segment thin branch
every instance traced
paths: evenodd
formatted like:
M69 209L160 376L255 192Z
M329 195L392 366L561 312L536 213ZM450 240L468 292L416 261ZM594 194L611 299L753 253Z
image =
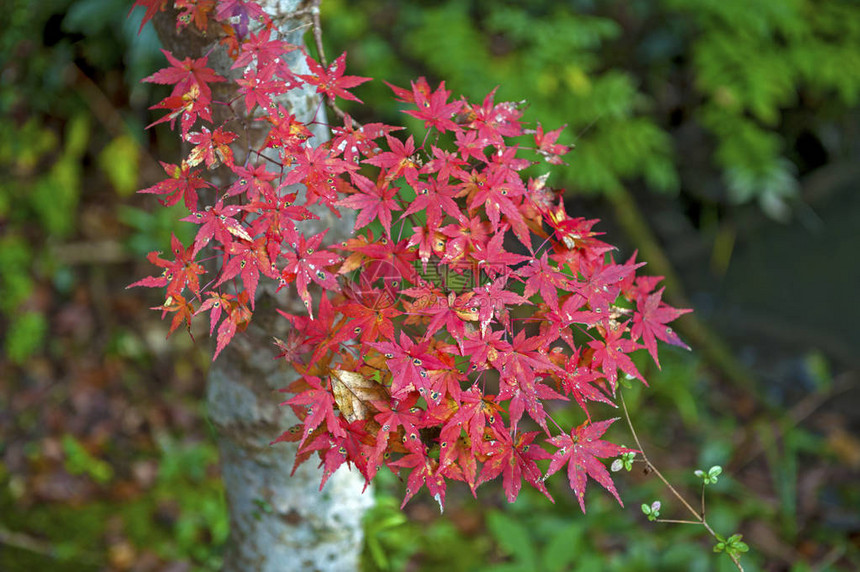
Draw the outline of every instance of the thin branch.
M661 519L657 518L655 522L666 523L689 524L700 525L703 524L699 521L687 520L665 519Z
M645 452L634 428L624 399L623 392L619 392L620 399L625 418L637 447L646 465L687 509L696 519L695 524L700 524L719 542L719 538L716 533L706 521L704 515L704 509L701 514L693 508L679 492L663 475L652 463ZM739 559L734 554L727 552L730 557L740 572L744 571ZM668 520L660 520L663 522L671 522ZM691 521L679 521L687 523Z
M320 15L320 8L321 0L312 0L310 9L310 13L313 24L313 33L316 47L318 51L318 55L320 63L323 67L328 68L328 63L325 54L323 45L321 24Z
M99 565L103 563L93 554L81 554L73 559L64 558L60 555L56 546L50 542L35 538L27 534L10 530L0 524L0 544L12 547L50 558L59 560L72 561L92 565Z
M849 372L837 377L831 387L825 391L809 394L792 407L784 418L784 423L777 426L775 438L778 439L796 427L813 414L829 400L848 391L857 385L858 379L856 374ZM764 445L759 439L746 453L745 457L733 464L734 470L739 470L747 466L766 450Z
M320 14L320 8L321 0L311 0L311 5L305 12L310 14L312 21L312 28L314 40L318 55L319 63L326 69L328 69L328 63L326 58L323 44ZM322 99L329 108L343 121L346 117L346 113L337 106L332 97L324 96ZM360 124L354 121L360 129Z

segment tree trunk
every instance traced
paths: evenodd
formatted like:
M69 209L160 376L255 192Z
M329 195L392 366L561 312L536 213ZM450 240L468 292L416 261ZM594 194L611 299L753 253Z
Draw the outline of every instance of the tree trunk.
M278 406L287 397L276 392L297 377L282 360L276 360L272 336L283 336L288 323L275 312L276 307L295 314L305 311L297 297L275 296L274 287L261 280L252 322L246 332L237 335L210 368L207 395L209 418L218 430L222 472L230 515L230 539L224 563L224 571L345 571L357 569L362 543L361 517L373 501L370 491L363 492L364 480L356 471L337 470L320 493L321 472L311 459L290 476L296 453L296 443L268 444L299 421L289 408ZM179 57L199 57L211 50L208 64L225 77L237 75L223 49L217 45L217 30L211 26L208 34L201 34L191 25L177 36L175 13L159 13L153 21L165 47ZM319 120L312 144L319 144L328 138L323 108L314 90L293 90L278 101L301 121ZM282 30L281 38L300 46L310 23L290 17L300 3L295 0L257 0ZM344 240L353 222L341 219L336 222L327 210L315 212L321 218L302 228L309 236L329 227L328 240ZM286 56L296 73L310 73L299 50ZM219 97L224 84L212 84L214 98L224 101L230 94ZM246 152L248 141L239 141L237 160ZM248 122L252 127L265 122ZM252 131L251 138L261 135ZM243 136L243 129L234 130Z

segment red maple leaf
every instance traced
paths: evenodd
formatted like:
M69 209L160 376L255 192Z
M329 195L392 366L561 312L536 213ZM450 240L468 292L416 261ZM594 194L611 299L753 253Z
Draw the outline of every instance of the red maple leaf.
M289 405L299 414L300 410L304 410L299 418L303 418L304 429L300 447L312 432L325 421L327 430L335 436L345 436L346 432L341 426L335 413L336 404L333 395L328 387L323 387L320 379L315 376L305 375L301 380L306 388L299 392L294 396L280 405Z
M174 86L171 95L175 96L185 94L192 86L197 85L200 90L201 96L206 103L211 102L211 90L208 84L227 81L206 65L208 56L195 59L188 57L181 61L176 58L168 51L161 49L163 53L172 66L160 70L142 80L143 81Z
M617 380L617 370L621 369L624 373L647 384L628 354L640 348L638 344L629 339L622 337L626 331L626 325L621 325L605 329L604 340L594 340L587 343L594 351L592 362L594 367L600 367L610 385L612 393L614 396Z
M349 464L352 459L361 474L367 478L367 468L362 455L362 446L360 440L365 433L355 425L363 422L357 421L352 424L347 424L345 420L341 419L341 423L348 426L349 430L344 432L343 436L332 436L325 433L315 437L306 447L300 448L301 454L308 453L315 450L319 452L321 459L320 466L323 470L320 486L321 491L329 478L339 467L345 463ZM293 470L298 466L298 455L297 464Z
M428 398L428 403L432 405L438 404L441 400L447 396L456 400L460 400L461 390L461 382L467 381L466 377L454 364L453 356L444 356L440 355L440 359L449 358L451 364L447 367L442 369L428 370L431 381L431 389Z
M398 342L377 342L368 344L384 355L392 375L391 396L400 399L407 397L411 391L417 391L423 396L428 395L431 388L429 376L426 369L437 369L445 366L429 350L430 341L426 340L416 344L405 332L401 330Z
M298 48L284 40L272 39L272 28L267 26L262 29L257 33L252 33L241 43L241 51L232 65L232 69L243 68L251 69L248 65L255 61L257 69L268 69L274 72L275 68L268 65L275 60ZM219 19L223 19L220 14L226 2L222 1L219 10Z
M312 75L297 74L309 84L317 86L317 92L325 94L333 102L336 96L344 99L363 102L346 90L371 80L371 78L356 76L344 76L346 52L345 52L331 64L328 69L324 68L312 58L307 57L307 63Z
M426 214L427 228L431 231L436 231L445 216L450 215L462 220L461 209L454 199L457 193L456 188L433 177L429 177L427 182L421 181L416 181L413 186L416 193L415 198L401 216L401 219L425 209Z
M222 269L220 278L212 287L216 287L237 276L241 278L244 286L250 295L252 309L254 305L255 295L260 273L276 280L278 275L272 262L266 250L266 237L261 237L252 242L241 240L235 241L225 250L229 257Z
M451 176L465 177L466 175L463 168L469 164L460 158L456 154L431 144L431 151L433 158L426 162L420 171L423 174L435 174L439 182L446 184Z
M477 457L470 441L465 435L451 442L440 443L439 467L438 472L442 477L457 480L464 482L469 486L473 496L477 497L476 489L478 485L477 476Z
M150 262L164 269L162 275L155 277L147 277L126 287L130 288L138 286L153 287L166 287L166 296L171 297L176 297L180 295L186 286L197 296L200 297L199 275L206 273L202 266L194 260L194 255L191 249L186 249L175 235L171 235L171 242L174 260L170 261L160 258L160 252L156 251L151 252L146 256Z
M290 157L294 162L292 168L282 181L281 188L298 183L304 184L307 188L307 207L322 199L324 205L333 205L338 199L338 190L335 184L335 178L342 173L356 171L358 170L358 166L332 156L331 152L323 146L312 147L304 146Z
M160 306L151 309L162 309L162 319L169 313L174 313L173 318L167 336L168 337L184 322L189 335L191 335L191 321L195 311L193 303L182 296L177 294L166 298L165 302Z
M429 85L423 76L411 82L411 90L398 87L384 80L383 81L395 94L400 102L409 103L414 103L417 92L418 93L422 94L424 98L429 97L431 90Z
M538 153L544 156L547 162L557 165L561 165L565 164L559 156L570 152L570 147L556 143L561 131L567 126L563 126L555 130L545 133L540 123L538 121L534 137Z
M504 232L502 221L512 229L517 237L527 249L531 249L531 242L527 226L517 205L522 202L522 190L508 181L508 176L511 172L499 168L481 172L474 170L464 182L459 185L460 191L457 196L466 196L470 213L483 208L491 224L494 233Z
M236 79L239 94L244 97L246 111L249 116L256 105L265 110L272 105L273 97L285 93L293 86L274 76L276 70L272 65L261 68L246 68L242 78Z
M180 220L202 225L196 235L193 251L195 255L213 238L222 244L224 248L229 248L233 236L249 241L253 240L246 230L233 216L243 210L239 205L224 206L220 199L214 206L208 207L202 211L198 211Z
M167 0L135 0L135 2L129 11L129 15L138 6L145 8L145 12L142 18L141 24L138 33L140 33L147 22L159 11L163 11L167 3Z
M229 343L237 332L244 329L247 325L251 317L251 311L247 306L248 299L249 295L248 291L241 291L238 296L227 298L226 296L221 299L229 302L223 307L226 312L226 316L219 327L216 338L216 350L213 356L213 362L220 353ZM213 300L213 307L215 303Z
M670 344L678 346L688 350L690 349L667 324L684 314L693 311L689 309L677 309L664 304L661 300L664 289L660 289L639 302L636 312L633 317L633 325L631 329L631 335L634 340L641 337L645 346L657 365L660 366L657 354L656 338Z
M464 341L467 324L477 320L477 307L472 305L470 300L475 293L467 292L458 296L453 292L449 292L445 295L439 295L438 289L420 288L411 288L401 292L407 295L416 296L420 303L412 306L414 313L430 317L430 321L424 334L424 339L429 339L443 328L460 344Z
M602 376L586 365L580 364L580 348L576 348L574 354L568 357L565 370L561 375L562 387L565 393L573 396L576 402L586 414L590 422L591 418L586 406L586 401L597 401L609 404L614 407L615 405L593 382L599 380Z
M281 273L283 284L296 281L297 289L300 297L313 320L313 310L311 298L308 289L308 285L315 282L327 290L332 291L340 290L334 275L325 268L340 261L339 256L325 249L320 249L320 244L328 230L328 228L321 233L308 239L302 234L298 234L298 242L293 245L294 251L288 251L283 254L286 264Z
M475 287L475 297L471 300L478 309L478 320L481 324L481 333L485 333L491 322L495 320L506 330L510 328L510 318L509 307L531 304L527 299L506 288L508 280L508 276L501 276L490 283Z
M569 435L560 435L546 440L559 449L553 455L546 476L552 475L564 466L568 465L567 472L570 486L579 502L581 509L585 514L584 496L588 477L594 479L610 492L623 507L623 503L616 490L609 473L599 459L615 457L630 450L599 438L617 418L594 423L586 422L572 430Z
M265 164L255 165L251 165L247 166L235 165L231 167L233 173L237 175L237 180L227 189L226 196L233 196L245 194L249 201L255 201L259 200L261 195L268 197L274 193L270 182L279 178L279 173L269 170Z
M204 161L208 169L213 169L222 163L229 166L233 165L233 153L230 144L238 138L237 134L231 131L224 131L222 126L212 131L204 127L198 132L190 133L187 138L188 142L195 144L187 159L188 164L193 167Z
M462 101L447 102L452 92L445 89L445 82L443 81L434 92L430 93L423 87L413 82L412 101L418 108L417 110L407 110L403 112L424 121L425 127L434 127L441 133L448 131L456 131L460 129L452 119L464 105Z
M381 151L376 140L386 134L403 129L402 127L397 127L376 123L371 123L363 125L357 125L347 113L344 117L344 125L339 127L332 125L332 143L331 148L341 153L344 159L349 162L358 162L361 156L370 157Z
M214 333L214 329L221 317L222 310L228 310L236 297L235 295L209 291L209 298L202 303L195 315L208 311L210 312L210 336Z
M567 399L539 381L541 374L555 372L558 368L549 359L544 351L535 351L545 347L545 342L538 336L526 336L524 330L520 330L515 337L510 351L505 356L500 370L501 376L499 399L512 399L509 408L511 426L515 431L524 410L547 432L546 415L541 402L546 399Z
M528 256L512 253L504 249L504 232L494 233L488 242L474 241L474 250L470 253L472 258L477 261L481 271L486 272L490 278L495 278L501 275L507 275L510 267L514 267L523 262L531 260ZM526 298L530 295L526 293Z
M170 121L170 128L174 129L176 117L179 117L182 137L186 137L191 126L197 121L198 117L210 122L212 121L211 112L211 100L201 96L200 86L194 83L186 92L180 95L171 95L154 105L149 109L167 109L169 113L147 126L147 129L164 122Z
M438 462L422 453L411 452L407 455L389 465L399 467L413 468L407 480L407 487L401 509L418 491L425 484L433 497L439 504L442 510L445 502L446 484L444 478L437 472Z
M313 135L305 124L297 120L295 116L289 113L281 106L267 109L267 115L256 120L267 121L272 125L267 132L265 140L260 150L267 148L282 149L286 153L297 153L304 142Z
M635 263L631 260L624 264L596 264L592 267L581 266L579 270L584 279L576 284L577 291L586 298L591 309L604 315L608 315L610 305L614 303L621 290L622 282L639 267L646 263Z
M462 431L467 435L474 449L480 448L486 429L491 429L492 433L501 435L508 434L502 419L502 409L496 400L494 396L485 394L474 385L468 389L461 392L459 402L455 413L445 421L440 434L440 443L451 443L460 437Z
M554 311L559 312L558 295L558 289L565 291L570 291L572 286L570 277L559 270L553 265L548 262L547 254L545 251L540 258L531 260L528 265L522 268L519 273L526 281L524 296L529 297L539 292L543 301Z
M486 246L488 240L495 236L491 231L490 224L479 216L475 215L470 217L462 216L456 222L439 228L438 233L447 238L445 242L443 255L444 260L459 261L468 253L478 260L479 271L485 270L481 266L480 257L475 257L473 253ZM481 283L481 278L476 282Z
M409 244L406 239L395 241L382 236L377 240L373 240L373 233L367 233L370 240L363 244L355 243L354 252L374 260L383 261L393 266L400 278L414 284L418 275L413 265L416 258L416 254Z
M272 192L263 192L260 200L255 200L242 207L245 211L257 215L250 223L249 234L254 235L264 233L271 242L269 247L276 246L276 251L270 255L273 259L277 258L280 245L283 240L295 241L296 231L294 221L301 221L319 218L303 206L292 204L296 197L295 193L283 195ZM254 183L249 183L249 194L253 187Z
M468 128L477 130L479 139L486 145L492 144L502 147L506 147L503 137L514 137L522 134L522 128L519 122L522 113L514 103L506 102L495 104L494 97L496 89L493 89L485 98L481 105L464 105L463 111L467 114Z
M407 398L401 401L388 402L374 401L373 404L380 412L373 417L380 425L373 451L376 458L381 459L384 451L388 449L390 437L397 435L402 437L401 443L408 451L419 452L423 451L424 446L420 437L419 430L422 426L421 419L414 407L418 399L418 393L414 393Z
M338 311L344 315L354 319L349 322L348 327L352 329L355 336L359 336L362 343L378 341L381 337L394 342L395 337L395 328L392 319L402 314L399 309L391 305L378 304L373 306L352 302L338 307Z
M310 365L316 363L330 351L338 352L341 342L354 337L351 331L344 327L348 319L340 315L330 301L328 296L324 295L320 299L319 310L315 317L300 315L293 315L278 309L279 313L293 324L294 330L302 333L303 339L302 347L312 349L313 353L309 361Z
M540 460L551 459L551 455L539 446L532 443L539 431L520 433L515 442L507 432L500 433L499 438L487 444L484 453L489 457L483 468L478 480L479 484L492 480L501 475L503 480L502 485L509 503L515 502L521 488L523 479L544 494L550 501L554 502L542 479L542 473L535 461Z
M358 125L347 115L330 142L312 146L310 126L274 103L276 97L303 83L314 86L322 98L358 100L351 90L369 79L345 74L346 52L325 68L304 53L310 72L297 77L283 55L297 48L279 39L275 24L255 2L242 0L176 0L180 27L209 25L214 10L235 71L230 80L232 94L219 104L256 116L264 144L236 151L237 134L212 123L212 82L228 81L207 67L207 57L179 59L165 51L169 66L145 79L172 87L171 95L153 107L166 113L153 124L180 121L182 141L192 143L190 155L181 165L164 165L168 178L146 189L171 206L183 200L199 228L192 247L173 239L174 261L151 252L149 259L164 272L132 284L167 289L161 317L172 314L170 333L199 313L207 312L218 355L249 322L260 275L295 284L307 312L283 313L292 326L279 352L303 376L286 389L296 395L286 402L302 422L276 441L300 441L295 467L317 455L323 470L322 486L338 466L353 465L369 482L385 464L408 481L404 504L425 484L442 508L448 479L466 482L474 494L479 484L500 477L509 502L516 500L524 480L550 498L538 462L549 461L548 476L566 467L569 483L582 508L589 476L619 498L602 460L628 450L601 438L613 420L593 424L585 405L590 401L612 402L619 374L642 378L629 355L644 346L657 361L657 340L686 347L666 324L687 311L667 307L655 280L635 276L635 257L620 266L605 256L612 247L596 239L592 221L567 215L560 190L548 188L546 175L524 181L524 169L533 164L521 151L558 165L569 147L558 143L562 129L523 131L521 104L495 101L493 91L477 106L463 98L453 101L443 81L434 91L423 77L406 89L391 87L410 115L441 136L391 135L397 128L381 124ZM534 443L539 433L518 428L525 412L548 434L547 399L576 399L589 421L560 436L547 438L554 455ZM325 232L308 238L300 221L316 217L307 207L324 203L342 225L339 208L356 209L354 235L336 246L321 248ZM381 388L356 415L338 386L337 398L326 378L332 367L355 373ZM212 170L224 163L236 177L230 182L218 175L217 203L200 211L198 192L209 185L202 164ZM211 241L222 264L220 274L201 288L196 254ZM148 20L167 4L162 0L136 0ZM525 248L512 251L504 243L512 232ZM534 144L522 147L521 135L534 135Z
M216 0L176 0L174 3L176 9L180 11L177 17L177 31L181 31L185 27L192 22L202 32L206 31L210 13L214 10L216 4Z
M382 225L387 237L391 236L390 230L392 219L391 211L396 210L401 210L393 198L397 193L398 189L384 182L380 185L375 184L369 179L361 175L353 175L352 180L357 188L356 192L347 197L336 202L335 206L343 206L359 210L355 224L356 229L365 227L377 219Z
M189 211L196 211L198 200L197 189L212 187L212 184L202 179L200 169L192 170L192 166L184 161L179 166L160 162L169 178L137 192L166 195L167 197L158 201L165 206L171 206L177 203L181 196Z
M381 152L363 162L380 167L384 171L386 181L393 181L402 176L406 178L407 183L414 188L418 182L418 175L419 164L415 155L415 147L413 138L411 134L405 143L396 138L386 134L385 138L391 151Z

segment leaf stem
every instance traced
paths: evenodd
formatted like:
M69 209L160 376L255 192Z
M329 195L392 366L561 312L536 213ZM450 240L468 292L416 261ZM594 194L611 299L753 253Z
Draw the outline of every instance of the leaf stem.
M620 399L625 418L634 440L643 460L650 471L654 473L659 479L695 518L695 521L674 521L662 519L657 520L661 522L677 522L701 524L715 540L720 540L716 533L707 522L704 516L704 510L700 513L692 507L680 493L663 475L659 470L650 460L645 452L643 447L634 428L624 399L623 392L619 392ZM740 572L745 572L738 557L732 553L726 552L730 557ZM704 487L703 490L703 498L702 502L704 507Z
M326 58L323 44L320 14L320 8L321 0L311 0L310 6L307 10L311 17L312 21L312 30L320 64L324 68L328 69L328 63ZM333 97L324 96L322 99L329 108L341 119L345 119L346 115L336 104ZM360 124L355 122L361 128Z

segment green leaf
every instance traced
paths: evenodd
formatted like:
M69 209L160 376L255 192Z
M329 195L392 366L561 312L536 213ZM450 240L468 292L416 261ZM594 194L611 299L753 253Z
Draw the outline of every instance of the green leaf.
M66 470L71 474L75 475L86 474L99 484L104 484L110 481L113 476L113 469L110 464L102 460L92 456L81 443L70 434L65 434L62 439L62 444L64 452L66 456L65 463Z
M549 572L559 572L570 569L572 564L577 560L581 553L581 539L582 527L578 524L571 524L571 525L557 529L552 535L546 546L542 552L543 569Z
M537 555L528 529L506 513L499 511L494 511L488 515L488 526L494 538L501 549L509 554L520 563L529 566L533 569L537 569Z
M131 196L137 189L137 185L139 166L139 146L129 135L123 135L114 139L104 147L98 158L99 165L105 173L118 194L122 197Z
M27 312L22 315L13 318L6 334L5 348L6 354L13 363L22 364L34 354L42 344L48 328L47 321L42 314L35 312Z

